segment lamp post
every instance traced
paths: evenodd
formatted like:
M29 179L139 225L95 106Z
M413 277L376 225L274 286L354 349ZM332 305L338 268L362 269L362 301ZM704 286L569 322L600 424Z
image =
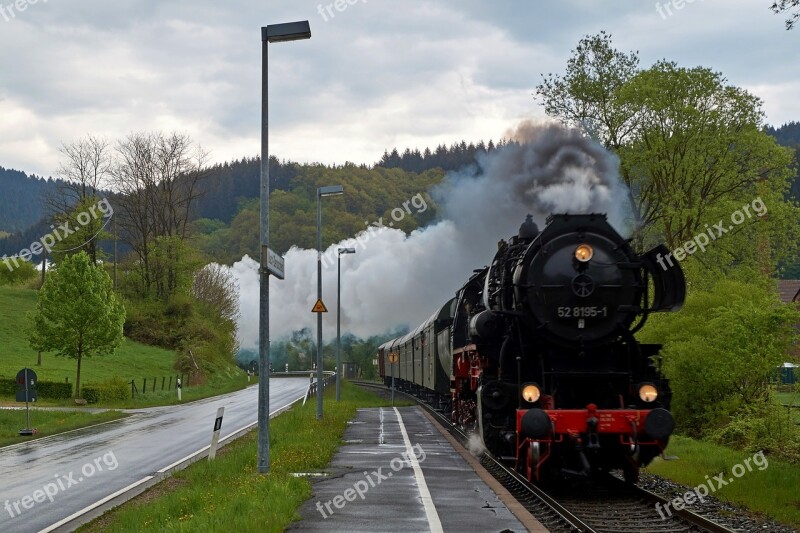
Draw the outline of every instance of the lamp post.
M340 323L341 307L340 303L341 285L341 255L346 254L355 254L356 252L355 248L338 248L337 265L337 340L336 363L336 402L340 401L340 377L341 371L340 352L341 350L340 343Z
M321 230L322 220L321 201L323 197L341 195L344 191L341 185L329 186L317 188L317 240L318 262L317 269L318 279L317 296L319 302L322 298L322 268L321 264L322 252L322 241ZM317 316L317 419L321 419L323 415L323 368L322 345L322 313L318 311Z
M270 364L269 349L269 246L269 181L268 118L268 43L307 39L311 37L309 21L298 22L270 25L261 28L262 44L262 102L260 188L260 238L261 252L259 274L260 285L259 320L259 364L258 415L259 426L258 435L257 469L259 473L268 473L270 466L269 431L269 368Z

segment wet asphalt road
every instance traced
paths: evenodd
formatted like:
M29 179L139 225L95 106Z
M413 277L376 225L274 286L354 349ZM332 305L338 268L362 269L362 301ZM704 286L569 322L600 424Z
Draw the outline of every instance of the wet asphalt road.
M218 407L225 406L221 439L255 421L257 416L257 385L246 390L185 405L142 409L125 419L0 449L0 530L4 533L24 533L40 531L101 499L165 468L208 445L210 441ZM270 411L274 412L303 395L308 385L307 378L275 378L270 382Z

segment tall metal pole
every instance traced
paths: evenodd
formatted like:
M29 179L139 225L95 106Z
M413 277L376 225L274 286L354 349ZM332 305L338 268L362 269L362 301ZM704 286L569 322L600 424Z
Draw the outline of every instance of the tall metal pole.
M268 128L268 49L267 28L262 26L262 110L260 184L260 235L261 253L259 273L260 287L259 351L258 438L258 473L268 473L270 468L269 417L269 364L270 360L269 349L269 272L267 267L269 238L269 186L270 180L269 169Z
M41 281L41 288L44 284L46 279L46 272L45 270L46 266L47 254L47 250L45 247L43 254L42 260ZM42 350L38 350L37 366L41 366L42 362Z
M322 344L322 313L317 313L317 419L321 419L323 415L323 367ZM322 253L321 249L322 245L321 226L322 217L321 206L321 195L319 191L317 193L317 253L318 258L317 263L317 275L318 279L317 294L318 300L322 300L322 272L321 259Z
M28 370L29 369L25 368L25 386L26 408L26 430L30 429L29 405L29 383Z
M338 249L337 258L337 335L336 358L336 401L340 402L340 385L341 377L340 346L341 342L340 335L340 323L341 307L340 303L341 277L341 259L342 251Z
M113 290L116 291L117 289L117 265L118 261L117 248L118 244L117 243L118 237L116 216L112 213L114 224L114 254L113 277Z

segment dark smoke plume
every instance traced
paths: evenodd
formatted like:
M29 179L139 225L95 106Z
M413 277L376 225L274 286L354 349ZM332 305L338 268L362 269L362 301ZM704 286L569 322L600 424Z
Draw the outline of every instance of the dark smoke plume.
M477 166L450 175L430 193L439 203L442 219L409 235L389 227L373 228L333 246L325 253L334 258L338 247L356 247L357 253L342 258L342 331L364 337L401 326L415 327L452 296L474 269L489 264L495 252L498 240L514 235L527 214L532 214L541 229L550 213L607 213L610 221L620 232L628 233L631 215L628 193L618 176L618 161L614 156L579 132L556 125L538 126L526 121L509 135L513 142L501 149L483 156ZM271 280L271 337L278 339L305 327L315 328L315 316L310 311L316 299L316 251L293 248L286 255L286 281ZM246 257L232 267L240 287L241 301L240 340L243 348L256 346L258 338L258 288L257 263ZM327 339L334 337L336 329L336 264L334 260L323 269L323 298L330 312L324 315L324 334Z

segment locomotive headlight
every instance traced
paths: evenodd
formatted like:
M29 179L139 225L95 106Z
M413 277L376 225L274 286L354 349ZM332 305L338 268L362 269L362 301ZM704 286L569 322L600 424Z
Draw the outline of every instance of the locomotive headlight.
M539 387L535 384L527 384L523 386L522 395L524 400L530 403L534 403L538 401L541 395Z
M580 262L584 263L589 261L593 256L593 249L590 245L586 244L580 244L575 251L575 258Z
M656 400L658 396L658 390L654 385L650 384L642 384L639 389L639 396L641 400L648 403L652 402Z

